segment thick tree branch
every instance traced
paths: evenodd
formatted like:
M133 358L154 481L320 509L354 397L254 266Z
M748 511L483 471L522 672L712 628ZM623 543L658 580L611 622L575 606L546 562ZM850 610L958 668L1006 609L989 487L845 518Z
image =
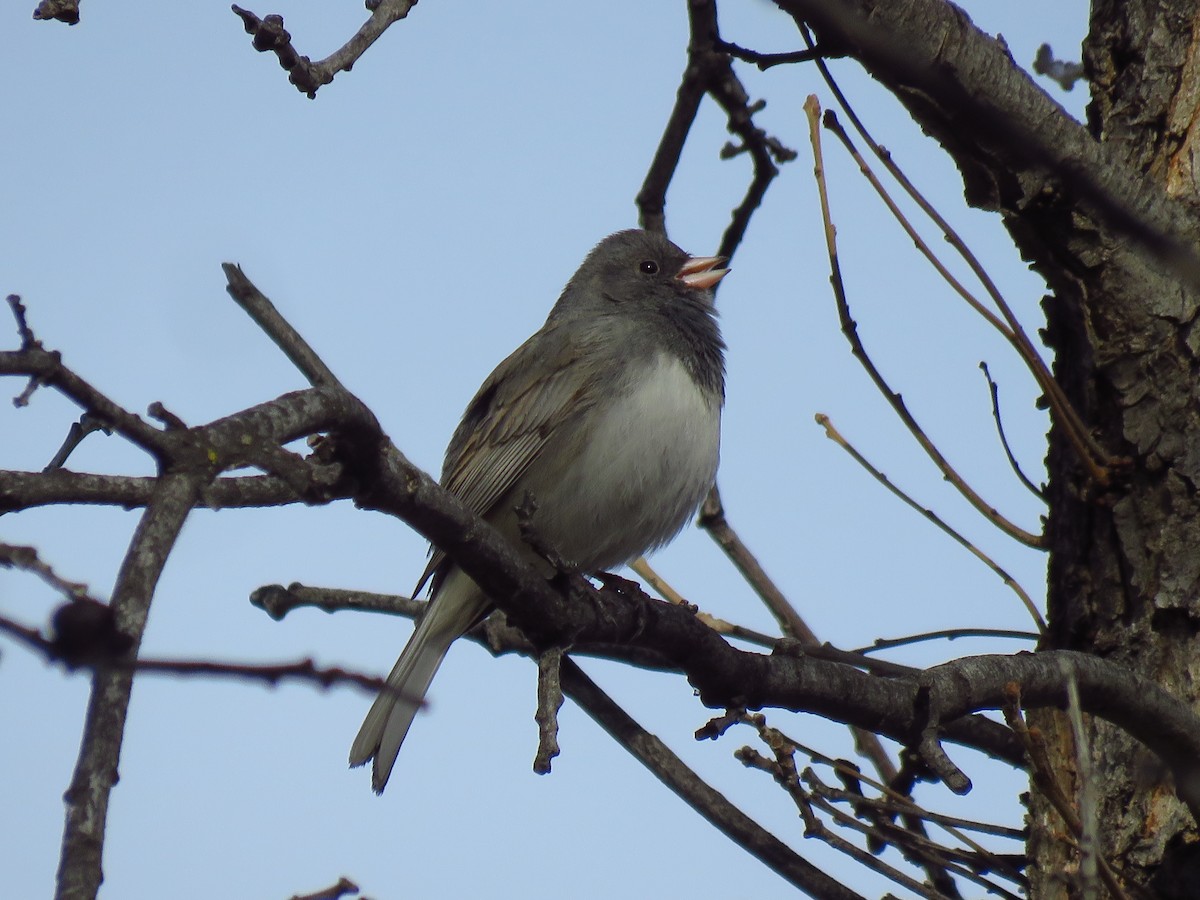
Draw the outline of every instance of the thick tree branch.
M56 889L56 900L90 900L95 897L102 881L102 853L109 796L116 779L133 676L129 670L102 668L95 673L82 736L80 754L65 799L67 811ZM202 475L190 474L164 474L133 536L113 591L111 607L118 631L130 640L133 654L140 643L158 579L182 527L198 496Z
M897 3L874 0L776 0L777 6L815 29L819 42L854 56L870 73L888 87L955 160L963 174L969 203L1014 214L1065 193L1109 229L1133 239L1154 258L1168 265L1196 289L1200 289L1200 260L1187 241L1197 230L1197 219L1180 204L1168 201L1151 184L1134 176L1104 145L1096 141L1016 65L1003 44L976 29L961 9L943 0L906 0ZM1039 237L1054 245L1069 235L1068 229L1056 236L1049 228Z

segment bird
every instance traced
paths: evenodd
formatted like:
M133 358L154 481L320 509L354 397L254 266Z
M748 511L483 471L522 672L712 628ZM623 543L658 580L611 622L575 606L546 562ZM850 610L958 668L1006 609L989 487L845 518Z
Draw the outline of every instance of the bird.
M548 577L555 573L549 562L521 539L517 507L533 498L531 524L541 544L582 574L604 573L668 543L682 530L714 483L718 466L725 379L724 350L712 290L728 272L723 257L691 257L659 232L633 229L611 234L595 246L566 285L541 328L498 365L471 400L446 450L440 484L493 526ZM492 602L478 586L442 552L431 547L431 558L412 596L430 584L429 603L351 745L350 766L372 763L372 788L382 794L415 715L452 642L492 612Z

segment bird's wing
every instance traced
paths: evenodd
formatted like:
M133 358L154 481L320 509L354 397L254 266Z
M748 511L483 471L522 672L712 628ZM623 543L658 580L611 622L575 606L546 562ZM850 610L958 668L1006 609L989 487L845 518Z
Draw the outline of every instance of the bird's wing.
M441 483L480 516L487 516L498 501L513 487L542 452L552 432L596 403L598 396L597 384L599 372L590 372L576 363L587 349L577 341L567 342L554 323L548 323L497 367L472 399L447 448ZM414 595L445 561L445 554L435 549Z

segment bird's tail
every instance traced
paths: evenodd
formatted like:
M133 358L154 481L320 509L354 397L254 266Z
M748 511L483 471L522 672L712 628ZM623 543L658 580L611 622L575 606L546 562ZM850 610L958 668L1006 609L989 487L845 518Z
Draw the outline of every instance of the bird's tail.
M372 787L378 794L383 791L414 717L451 643L483 615L489 604L483 592L460 570L453 568L431 602L388 677L389 690L382 691L372 705L351 747L349 760L351 766L360 766L373 758Z

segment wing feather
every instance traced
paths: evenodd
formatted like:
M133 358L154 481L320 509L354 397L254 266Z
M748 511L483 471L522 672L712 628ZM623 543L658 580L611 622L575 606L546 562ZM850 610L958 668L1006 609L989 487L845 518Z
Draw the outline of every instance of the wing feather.
M567 343L555 322L549 322L495 369L473 398L448 446L440 482L481 517L489 517L497 503L512 489L539 456L556 429L597 402L596 377L580 377L580 367L573 364L587 351L578 341ZM413 595L419 592L428 579L442 568L446 558L442 552L433 548L431 558Z

